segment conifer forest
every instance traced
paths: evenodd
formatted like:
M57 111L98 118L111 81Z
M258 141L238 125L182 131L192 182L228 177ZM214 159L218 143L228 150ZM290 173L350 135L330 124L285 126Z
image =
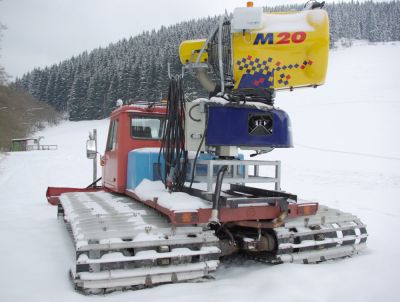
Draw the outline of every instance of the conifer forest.
M56 110L67 114L70 120L83 120L100 119L108 116L116 105L116 100L121 99L125 102L136 100L158 101L167 97L168 87L168 76L167 67L169 62L172 74L181 73L181 65L178 55L178 49L181 41L191 39L206 38L211 30L218 24L219 15L196 20L191 20L155 30L143 32L139 35L124 39L103 48L98 48L89 52L84 52L79 55L45 68L37 68L16 79L11 85L27 91L36 98L53 106ZM366 40L371 42L400 41L400 1L391 2L352 2L327 4L326 8L330 17L330 31L331 45L342 39L349 41L356 39ZM206 95L194 77L187 72L184 79L186 96L191 99ZM277 11L300 10L301 6L291 6L267 7L265 11Z

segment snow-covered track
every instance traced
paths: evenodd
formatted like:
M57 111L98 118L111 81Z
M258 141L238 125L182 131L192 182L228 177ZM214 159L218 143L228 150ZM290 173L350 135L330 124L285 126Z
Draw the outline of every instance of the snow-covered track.
M71 275L76 288L86 293L99 293L128 288L139 288L164 283L179 282L212 277L219 264L220 243L213 231L199 226L172 226L166 217L143 204L128 197L100 191L101 192L78 192L61 194L58 214L63 216L74 241L76 256L74 265L71 269ZM276 246L274 251L250 253L252 258L263 262L274 263L292 262L297 263L316 263L332 259L347 257L357 253L366 246L367 234L365 225L354 215L320 205L317 214L286 219L284 225L271 229L264 229L264 235L274 236Z
M361 250L366 247L366 242L368 235L366 231L366 226L354 215L324 206L320 206L316 214L312 216L299 217L287 219L285 225L274 229L278 243L277 255L274 261L280 262L309 263L315 263L332 259L347 257L357 253Z
M88 293L98 293L120 289L150 286L162 283L177 282L212 277L212 273L218 268L220 250L218 246L218 240L213 231L191 226L175 227L171 226L166 218L148 207L128 197L100 191L94 192L65 193L60 196L59 215L63 216L72 235L76 253L76 261L71 270L71 275L75 285L78 289Z

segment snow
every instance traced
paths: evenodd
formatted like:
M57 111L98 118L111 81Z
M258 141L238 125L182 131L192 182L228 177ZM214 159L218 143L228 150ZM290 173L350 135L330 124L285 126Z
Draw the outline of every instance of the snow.
M208 202L197 197L191 196L185 193L179 192L170 192L166 189L161 181L154 182L147 179L144 179L137 187L134 191L137 196L143 200L152 200L157 197L157 203L161 206L170 210L178 212L192 212L204 208L211 208L211 204Z
M187 265L181 265L159 266L144 268L127 269L123 270L119 269L91 273L83 272L79 274L81 280L97 280L99 281L104 280L108 281L113 279L124 278L140 277L144 278L148 275L152 275L155 283L157 279L161 279L163 278L162 274L170 274L174 272L178 272L177 274L183 273L187 273L188 278L193 278L189 275L194 274L196 276L200 275L203 276L205 270L214 271L217 267L220 261L216 260L208 260L210 261L194 263ZM166 280L170 280L171 276L167 276ZM113 300L120 301L120 299L116 299L115 295ZM144 282L141 281L136 284L141 284ZM159 274L162 276L155 276L153 276Z
M139 153L159 153L159 150L161 149L157 148L139 148L134 150L136 151L134 152Z
M6 154L1 152L0 150L0 163L6 156Z
M83 201L83 205L88 209L91 210L92 214L97 215L103 215L107 213L104 209L104 208L99 205L95 202L91 202Z
M98 128L99 150L104 150L108 121L65 122L56 127L48 128L38 133L59 146L58 150L11 153L6 156L0 154L0 233L1 301L98 301L175 301L232 301L255 300L304 301L397 301L398 275L400 268L398 231L400 227L400 146L398 131L400 127L399 81L397 76L400 65L398 58L400 44L396 42L383 45L358 44L351 48L332 51L326 84L316 89L304 89L278 93L276 103L291 115L296 148L278 150L256 157L261 160L283 160L282 187L286 190L297 194L303 199L316 201L358 215L366 225L369 233L367 250L356 257L313 265L289 264L270 266L243 260L221 264L216 274L216 280L199 283L188 283L165 285L139 291L118 292L102 297L87 297L75 292L70 282L67 271L74 256L71 240L64 228L63 222L56 219L56 208L46 203L45 194L47 186L68 186L83 187L92 182L92 162L86 159L85 144L89 130Z
M224 98L220 97L216 97L214 96L209 99L203 98L199 98L192 101L192 103L202 103L202 102L206 103L210 103L210 102L223 105L229 104L230 102ZM272 106L264 103L256 102L246 102L246 105L249 106L253 106L259 109L269 109L273 108Z
M119 252L109 253L104 255L99 259L89 259L86 254L81 254L79 257L77 262L80 264L107 263L123 261L132 261L149 260L153 260L171 257L177 258L182 257L201 255L215 253L213 254L218 254L221 252L220 249L214 246L208 247L202 247L200 250L191 250L188 248L175 248L168 252L158 252L155 250L146 250L137 252L134 256L126 256Z
M309 24L308 19L309 18L317 24L322 22L324 19L324 15L323 11L314 10L316 11L302 11L294 13L286 14L263 14L264 32L292 32L305 31L310 32L314 31L314 27Z

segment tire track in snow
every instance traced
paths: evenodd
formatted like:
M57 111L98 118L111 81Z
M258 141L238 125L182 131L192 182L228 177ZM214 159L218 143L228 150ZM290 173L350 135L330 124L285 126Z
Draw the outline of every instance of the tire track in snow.
M345 154L350 155L367 157L374 158L384 159L389 160L400 161L400 157L394 157L367 153L355 152L339 150L330 149L326 148L321 148L302 144L296 143L296 147L297 146L308 149L315 150L323 152L327 152Z

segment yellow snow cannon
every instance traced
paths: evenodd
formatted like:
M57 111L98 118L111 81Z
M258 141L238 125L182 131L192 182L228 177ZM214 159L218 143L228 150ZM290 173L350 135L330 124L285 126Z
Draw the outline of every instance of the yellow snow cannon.
M323 85L327 72L329 41L329 22L327 12L322 9L310 9L299 11L264 13L262 7L249 7L235 8L232 19L223 18L208 39L191 40L182 42L180 46L180 59L182 64L194 70L207 90L211 91L216 86L210 81L205 81L205 74L211 70L222 76L219 86L230 87L234 89L253 88L292 89L298 87Z

